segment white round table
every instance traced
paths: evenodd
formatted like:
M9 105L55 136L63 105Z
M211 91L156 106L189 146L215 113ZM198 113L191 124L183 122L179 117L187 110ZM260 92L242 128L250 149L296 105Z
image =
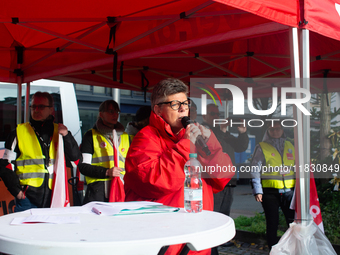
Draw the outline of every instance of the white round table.
M219 213L209 211L205 211L195 214L185 213L182 208L179 212L116 216L101 216L93 214L77 214L80 218L81 224L39 224L9 225L13 218L18 217L26 217L30 216L29 211L5 215L0 217L0 252L19 255L22 254L42 255L51 254L59 255L64 254L79 254L83 255L106 254L126 254L131 255L144 254L157 254L163 246L175 244L187 243L188 247L192 250L201 250L220 245L232 239L235 234L235 229L234 222L231 218ZM63 214L57 216L75 216L75 214Z

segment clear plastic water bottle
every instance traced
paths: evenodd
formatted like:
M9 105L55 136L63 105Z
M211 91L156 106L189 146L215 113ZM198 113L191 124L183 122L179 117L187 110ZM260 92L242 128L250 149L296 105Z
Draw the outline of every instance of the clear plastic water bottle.
M203 198L202 183L201 176L202 166L197 159L197 153L190 153L189 156L190 159L185 163L184 168L185 175L184 192L184 208L186 212L193 213L197 213L202 211L203 207Z

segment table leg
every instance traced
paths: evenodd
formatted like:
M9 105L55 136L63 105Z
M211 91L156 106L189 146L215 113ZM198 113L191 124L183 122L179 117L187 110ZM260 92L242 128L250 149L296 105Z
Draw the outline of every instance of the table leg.
M190 250L188 246L185 244L181 251L179 255L187 255L188 254Z
M158 255L164 255L167 250L169 246L163 246L159 252Z

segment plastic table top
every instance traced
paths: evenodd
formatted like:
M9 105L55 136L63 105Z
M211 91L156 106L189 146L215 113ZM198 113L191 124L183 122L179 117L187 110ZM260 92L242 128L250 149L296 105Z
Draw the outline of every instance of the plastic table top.
M179 212L113 216L101 216L93 214L77 214L80 218L80 224L38 224L10 225L10 222L16 217L26 217L30 215L28 211L10 214L0 217L0 252L11 254L57 255L64 254L79 254L83 255L104 254L135 254L157 254L163 246L175 244L186 243L191 250L201 250L217 246L230 240L235 236L235 227L234 222L231 218L219 213L209 211L193 214L184 212L182 208ZM75 216L75 214L61 214L60 216Z

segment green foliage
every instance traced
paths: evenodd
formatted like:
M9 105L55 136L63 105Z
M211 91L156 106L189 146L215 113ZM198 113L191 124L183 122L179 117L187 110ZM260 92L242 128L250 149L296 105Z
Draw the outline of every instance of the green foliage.
M321 212L326 236L332 244L340 244L340 227L339 229L340 223L340 192L333 191L334 185L329 183L325 184L320 184L317 186L319 199Z
M321 212L322 216L325 233L330 242L334 244L340 244L340 192L333 191L334 187L334 184L326 183L320 180L316 180ZM311 141L314 141L311 145L311 159L313 163L318 164L326 164L329 166L337 164L340 164L340 128L337 122L335 121L331 122L332 127L333 126L329 135L328 136L331 142L332 146L329 156L323 160L320 160L320 154L319 150L320 144L320 131L311 131ZM321 121L320 119L322 112L314 108L311 111L311 120ZM340 109L334 108L331 112L331 120L335 117L340 114ZM333 181L337 180L335 177ZM333 169L337 169L334 166Z
M320 108L318 107L313 107L310 111L311 115L310 119L313 120L319 120L321 119L321 115L323 114ZM330 115L331 113L331 119L332 119L340 114L340 108L336 109L335 106L333 109L329 109L331 110ZM323 94L318 94L317 99L316 97L313 103L318 105L319 104L321 100L321 95ZM334 93L332 93L332 97L331 101L335 100L334 99ZM335 126L336 122L331 122L332 126L334 124Z
M320 130L318 129L316 130L311 130L310 135L310 140L312 141L311 146L311 159L313 163L327 163L331 161L329 157L321 162L320 157ZM310 120L320 122L322 112L318 109L315 107L313 107L310 112L311 112ZM339 124L338 123L337 121L333 121L331 122L332 128L332 133L335 133L339 131L340 127L335 125ZM340 114L340 108L338 109L334 108L333 111L331 109L331 120ZM333 144L333 148L337 148L334 146L334 142ZM329 154L333 154L332 150Z
M240 216L235 219L234 220L236 229L247 231L258 234L265 235L266 231L266 222L265 218L264 213L256 213L255 217L250 217ZM280 209L279 216L279 221L278 236L282 236L287 229L287 227L285 219L283 214L281 210Z

